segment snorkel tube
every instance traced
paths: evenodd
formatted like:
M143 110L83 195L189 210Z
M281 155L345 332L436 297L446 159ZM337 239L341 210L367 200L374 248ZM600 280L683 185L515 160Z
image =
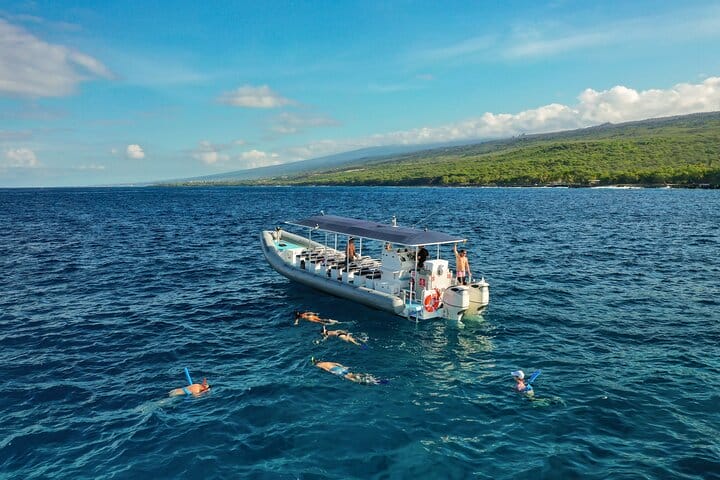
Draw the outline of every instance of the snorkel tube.
M526 388L524 389L524 393L529 394L533 392L532 382L543 372L539 369L538 369L531 375L526 384Z
M191 376L187 367L185 367L184 370L188 383L188 385L192 385L193 383Z

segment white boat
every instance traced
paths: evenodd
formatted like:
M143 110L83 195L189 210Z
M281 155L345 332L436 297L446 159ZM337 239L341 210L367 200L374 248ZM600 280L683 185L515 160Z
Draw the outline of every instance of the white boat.
M489 284L483 279L464 285L458 284L447 260L441 258L441 247L448 249L450 255L455 255L448 247L465 241L465 239L439 232L398 226L394 218L392 225L331 215L319 215L284 223L304 230L302 235L279 228L262 232L262 249L269 263L276 271L289 279L330 294L411 319L419 320L423 319L442 318L460 321L465 315L480 315L489 304ZM357 241L357 250L354 258L348 258L345 246L350 239ZM424 246L429 255L422 265L418 255ZM375 257L364 254L375 252Z

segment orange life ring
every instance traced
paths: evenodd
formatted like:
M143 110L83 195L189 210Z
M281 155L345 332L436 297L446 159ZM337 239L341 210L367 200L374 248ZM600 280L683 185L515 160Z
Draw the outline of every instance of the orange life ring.
M435 312L439 308L440 302L440 297L439 293L436 288L435 291L426 295L423 302L425 310L430 313Z

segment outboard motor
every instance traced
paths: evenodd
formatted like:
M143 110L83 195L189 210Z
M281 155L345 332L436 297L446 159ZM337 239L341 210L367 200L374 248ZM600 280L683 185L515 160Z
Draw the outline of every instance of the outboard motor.
M469 288L465 286L453 286L443 291L443 317L447 319L461 321L464 314L470 306L470 295Z
M471 283L469 287L470 302L469 313L473 315L478 315L482 313L489 303L489 284L483 277L480 281Z

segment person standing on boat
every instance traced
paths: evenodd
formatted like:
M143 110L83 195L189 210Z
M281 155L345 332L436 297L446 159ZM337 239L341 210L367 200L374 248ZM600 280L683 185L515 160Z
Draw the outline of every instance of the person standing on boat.
M424 268L424 263L427 259L429 255L429 253L427 249L426 249L424 245L420 245L417 255L417 264L418 270Z
M350 237L347 244L346 249L346 257L348 261L354 261L356 258L356 251L355 247L354 238Z
M458 284L467 285L471 274L469 263L466 250L462 249L458 252L457 245L458 244L454 244L454 251L456 258L456 278Z

